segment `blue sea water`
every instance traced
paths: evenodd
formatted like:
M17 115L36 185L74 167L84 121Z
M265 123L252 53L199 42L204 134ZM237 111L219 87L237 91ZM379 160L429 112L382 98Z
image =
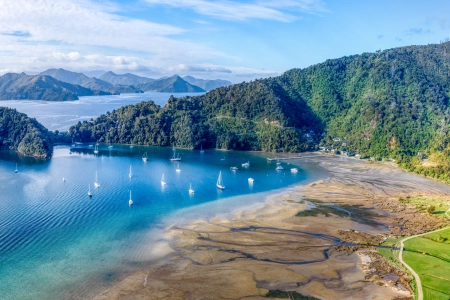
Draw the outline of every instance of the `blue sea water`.
M228 151L206 150L203 155L197 150L176 149L181 158L179 165L181 172L175 172L179 163L168 160L172 153L172 148L117 145L110 149L101 143L98 156L93 154L94 148L87 145L55 147L53 159L44 161L21 157L12 152L0 150L0 299L84 299L114 283L127 273L135 271L148 265L152 246L161 239L165 227L174 222L184 222L198 218L211 218L218 214L227 214L241 208L263 202L267 193L296 184L310 182L326 176L326 172L316 165L297 163L300 172L293 174L289 169L294 166L283 160L284 171L276 171L274 162L266 160L274 154ZM223 191L216 188L215 184L220 170L226 187ZM47 110L48 115L57 117L61 109L56 105ZM132 191L133 206L128 205L129 191ZM101 187L94 188L95 172ZM148 152L148 162L142 162L143 152ZM190 183L195 191L193 196L188 193ZM241 164L250 161L249 169L242 168ZM162 186L160 182L164 172L166 185ZM87 194L89 184L93 195L91 199ZM251 186L248 181L249 176L256 180ZM232 166L237 166L240 170L230 171ZM128 176L131 165L133 177ZM66 102L68 111L72 104ZM19 171L15 174L16 162ZM90 110L88 105L82 105L86 109Z

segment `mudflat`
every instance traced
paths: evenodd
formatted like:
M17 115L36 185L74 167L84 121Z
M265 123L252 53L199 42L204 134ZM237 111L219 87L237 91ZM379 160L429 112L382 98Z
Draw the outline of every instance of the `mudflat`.
M397 200L402 197L413 197L422 196L446 198L450 191L450 186L419 176L388 165L383 165L334 156L326 156L308 153L296 159L317 164L329 171L329 178L306 185L299 185L270 196L259 205L237 212L231 217L214 217L185 224L175 224L166 229L167 240L148 248L157 247L161 253L162 258L156 259L149 268L130 275L109 289L98 295L94 299L262 299L272 290L290 291L321 299L409 299L412 295L407 274L387 264L373 249L387 237L424 232L445 225L448 221L444 218L430 215Z

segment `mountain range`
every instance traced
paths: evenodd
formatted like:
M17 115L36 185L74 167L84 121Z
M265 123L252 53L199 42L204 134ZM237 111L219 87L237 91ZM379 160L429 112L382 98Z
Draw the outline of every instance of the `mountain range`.
M110 93L102 91L95 91L84 87L63 82L47 75L27 75L24 73L8 73L0 77L0 99L5 100L17 99L18 100L22 99L39 100L58 101L77 100L79 96L110 95Z

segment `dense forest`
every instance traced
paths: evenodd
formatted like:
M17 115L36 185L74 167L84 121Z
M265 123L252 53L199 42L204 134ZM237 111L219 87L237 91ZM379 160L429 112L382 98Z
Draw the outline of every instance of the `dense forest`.
M51 157L53 150L53 134L47 130L47 129L34 119L28 117L24 114L18 112L14 109L0 107L0 149L5 150L13 150L24 156L31 156L39 158L47 158Z
M292 69L279 76L215 89L201 96L177 98L171 98L166 106L161 108L150 102L125 107L91 121L77 124L70 129L69 135L83 140L158 145L173 145L186 148L209 147L228 149L275 151L300 151L322 147L379 158L391 158L408 170L450 182L450 125L449 97L450 93L450 41L439 44L404 47L334 59L303 69Z

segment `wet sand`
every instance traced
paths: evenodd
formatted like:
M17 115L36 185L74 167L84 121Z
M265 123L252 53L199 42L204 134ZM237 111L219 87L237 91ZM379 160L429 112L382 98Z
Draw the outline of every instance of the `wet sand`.
M338 157L313 154L304 154L299 160L319 164L330 172L330 177L304 186L299 185L269 197L263 203L235 213L232 217L213 217L208 220L199 220L186 224L175 224L166 229L167 240L154 245L149 245L149 253L157 253L158 257L149 268L132 274L114 286L98 295L94 299L262 299L270 290L293 291L322 299L390 299L408 297L411 293L393 274L383 274L390 280L371 280L367 275L368 257L374 257L360 251L367 251L367 245L376 244L386 236L419 232L442 226L445 221L428 216L398 202L398 197L424 195L443 198L450 193L450 187L432 180L415 175L393 167ZM295 216L308 208L314 208L305 215ZM365 250L351 251L340 251L348 248Z

